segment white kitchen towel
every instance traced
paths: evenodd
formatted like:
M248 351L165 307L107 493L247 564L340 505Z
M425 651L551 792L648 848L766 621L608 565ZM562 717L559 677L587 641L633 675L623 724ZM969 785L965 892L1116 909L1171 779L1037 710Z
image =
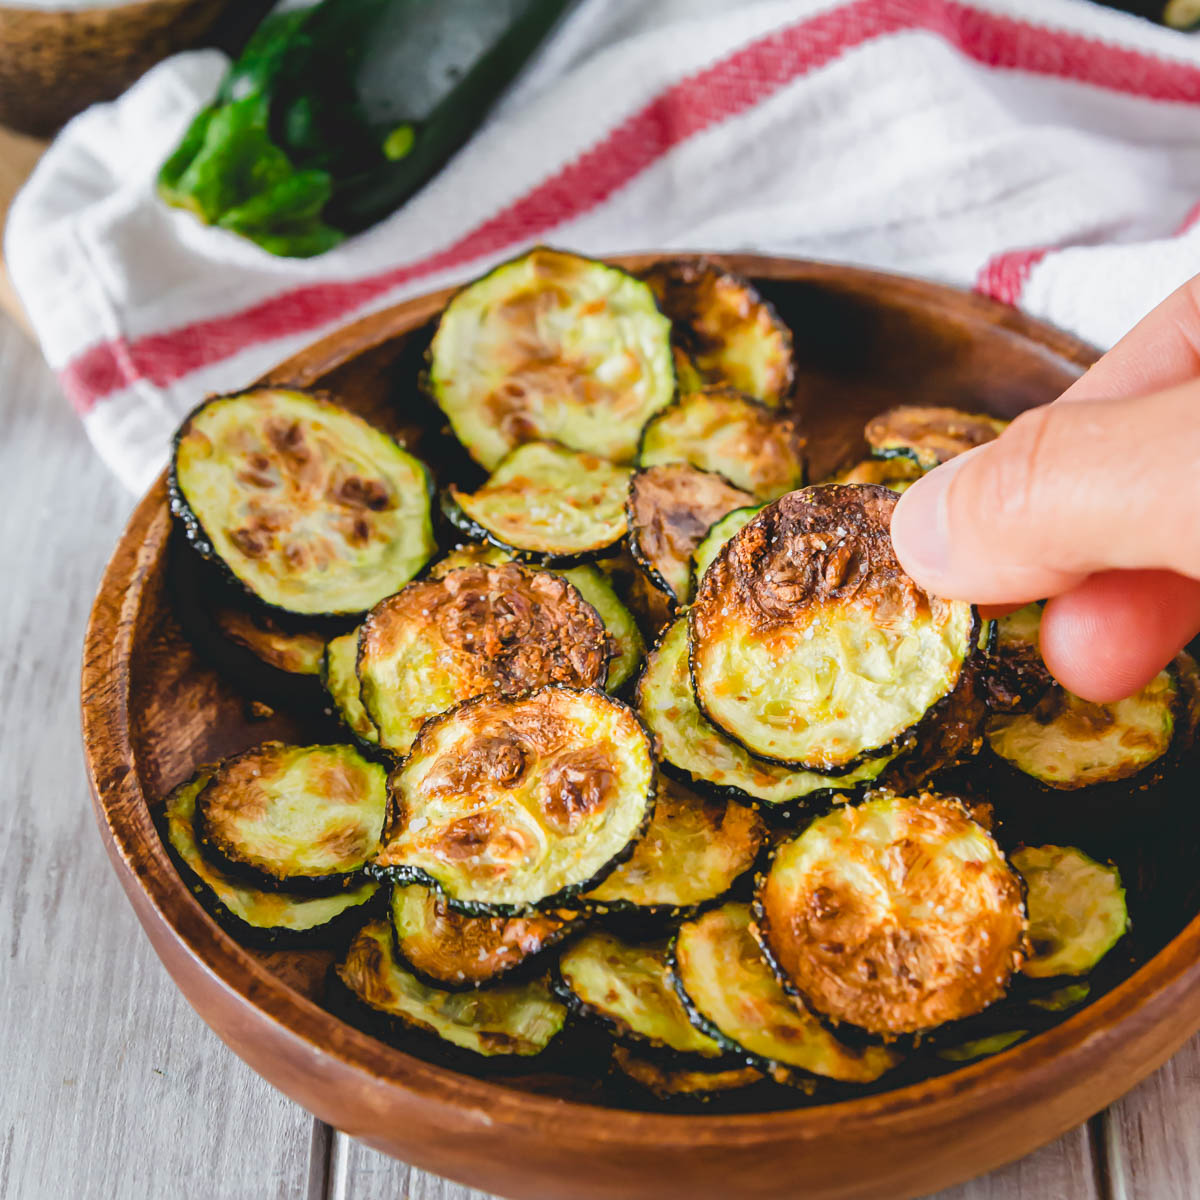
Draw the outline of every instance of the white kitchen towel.
M880 267L978 288L1105 346L1200 266L1200 34L1195 39L1079 0L583 0L476 136L420 194L384 223L315 260L281 260L156 201L155 172L196 111L212 94L225 62L211 50L180 55L158 66L120 99L80 115L60 135L13 206L6 236L6 258L41 344L100 453L132 490L144 489L162 466L174 425L207 393L238 387L331 328L415 293L463 279L539 240L593 254L653 248L769 251Z

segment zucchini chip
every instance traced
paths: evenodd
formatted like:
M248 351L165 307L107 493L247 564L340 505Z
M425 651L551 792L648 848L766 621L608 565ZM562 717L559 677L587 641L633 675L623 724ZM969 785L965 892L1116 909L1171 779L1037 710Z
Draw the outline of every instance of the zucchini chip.
M1026 884L1031 952L1021 971L1031 978L1084 975L1093 969L1123 936L1129 924L1124 890L1117 867L1101 865L1077 848L1050 845L1020 848L1011 857L1012 864Z
M350 945L344 959L335 967L337 979L363 1006L389 1019L399 1031L419 1031L432 1035L456 1047L484 1057L503 1056L531 1057L542 1052L561 1030L567 1013L542 981L499 985L478 991L454 992L429 986L396 959L389 922L372 921L363 927Z
M630 471L594 455L547 442L526 442L505 458L479 490L466 494L451 484L446 509L449 520L469 536L486 540L520 557L549 562L567 562L605 552L626 533L624 502Z
M513 563L494 567L477 566L455 570L439 580L415 582L373 608L360 630L357 667L363 706L380 733L380 745L399 754L407 752L425 720L461 701L486 692L510 696L550 682L584 686L603 685L611 650L603 622L572 585L554 574L528 571Z
M289 390L263 389L207 400L186 419L175 436L168 483L172 512L182 523L193 546L205 557L220 561L251 595L268 605L299 614L356 615L412 579L434 552L429 473L424 464L360 417L322 397Z
M459 292L445 308L431 345L428 387L463 446L486 470L493 470L516 445L533 440L554 440L622 464L632 462L644 422L672 400L676 387L668 321L658 310L652 292L643 282L616 268L571 254L540 247L499 267Z
M811 1088L814 1076L861 1084L872 1083L899 1062L899 1055L881 1045L852 1048L844 1045L810 1013L786 994L766 961L753 932L749 905L728 903L682 925L672 945L671 959L676 989L693 1023L729 1052L737 1054L779 1083Z
M875 456L885 458L908 457L924 472L968 450L991 441L1001 434L1010 422L986 415L969 413L947 407L935 406L904 405L890 409L871 419L865 429L865 437Z
M642 434L637 465L644 467L684 461L699 469L716 473L765 503L804 485L804 440L791 418L783 417L762 403L727 387L714 387L684 395L649 421Z
M673 987L665 940L641 944L628 943L608 932L597 930L585 935L565 951L558 962L555 991L578 1015L601 1023L620 1040L710 1058L722 1057L723 1048L692 1025Z
M237 607L222 606L213 611L213 622L227 639L253 654L269 666L292 675L319 675L327 639L317 631L309 629L288 630L264 613L251 612Z
M695 596L704 573L725 544L751 520L765 505L757 505L735 509L715 521L693 552L691 562L691 594Z
M637 470L630 481L626 508L631 552L652 583L675 605L687 604L691 594L691 555L715 521L731 511L752 503L754 498L717 475L680 462Z
M643 274L664 313L671 319L674 339L705 383L727 385L778 408L791 392L794 379L793 340L789 329L747 279L703 259L680 259L658 263Z
M757 1069L747 1066L702 1069L680 1063L668 1056L640 1053L620 1044L614 1044L612 1052L612 1064L619 1072L663 1100L687 1099L705 1101L715 1094L741 1088L762 1082L765 1076Z
M416 884L394 887L391 897L391 916L397 953L401 961L427 984L448 990L461 990L489 985L521 968L539 966L537 957L577 926L579 913L533 913L523 917L467 917L451 909L436 889Z
M195 829L198 842L213 862L228 873L248 879L260 887L304 893L328 892L358 882L382 835L387 807L386 771L380 765L365 760L353 747L341 745L294 746L268 741L222 763L196 800Z
M675 781L660 780L653 819L629 859L620 865L597 887L582 897L596 911L631 911L646 914L683 915L721 896L752 867L765 840L765 825L753 809L733 801L699 797Z
M990 1035L968 1041L955 1046L942 1047L936 1051L937 1057L945 1061L956 1063L964 1063L1001 1053L1028 1035L1028 1030L1018 1029Z
M596 610L608 632L613 644L613 652L609 663L606 690L617 693L634 674L645 653L645 643L636 622L628 609L621 601L608 577L594 565L586 564L575 567L558 569L554 572L574 585L584 600ZM428 577L435 580L443 577L452 570L476 563L495 565L514 560L510 553L492 545L472 544L455 549L431 568Z
M1045 995L1030 997L1028 1003L1034 1007L1049 1013L1063 1012L1079 1006L1087 1000L1091 992L1091 984L1087 982L1077 982L1057 988Z
M1040 649L1040 626L1043 605L1034 602L995 621L995 645L988 664L987 679L989 704L997 711L1012 712L1028 711L1056 684L1042 657Z
M835 778L766 763L754 758L739 744L713 728L696 705L688 673L687 620L681 617L672 625L649 656L636 690L636 708L654 737L663 768L682 777L684 781L711 794L758 802L791 816L794 809L831 798L835 791L844 792L875 781L891 763L889 758L870 758L852 772Z
M380 885L371 879L328 896L309 897L256 889L223 873L202 855L194 833L194 817L197 797L208 783L215 768L203 768L194 777L176 789L166 798L163 815L163 831L166 843L190 891L215 920L232 935L248 945L277 948L296 948L330 944L360 925L365 905L374 900Z
M902 571L892 548L889 525L897 495L879 486L827 485L802 489L766 507L726 544L704 574L688 620L692 681L698 702L709 721L760 758L833 776L910 745L945 718L956 689L973 682L980 622L972 606L927 595Z
M913 457L894 456L881 459L877 458L867 459L837 473L824 482L846 484L872 484L884 486L899 494L903 492L924 473Z
M519 915L536 906L553 906L593 887L629 855L654 813L655 769L648 735L630 709L599 691L550 686L516 698L485 695L463 703L425 724L409 755L392 776L393 820L375 868L402 882L432 883L440 887L452 908L470 915Z
M1047 787L1058 790L1072 790L1132 779L1161 765L1171 747L1180 705L1180 691L1174 671L1167 667L1133 696L1108 704L1096 704L1083 700L1055 683L1029 712L993 715L986 725L986 740L992 752L1011 767Z
M322 681L343 722L365 748L378 747L380 734L362 704L359 681L356 671L358 629L331 639L326 646L321 671Z
M885 1040L923 1033L977 1013L1002 997L1024 954L1026 921L1022 884L991 836L976 823L959 801L926 793L912 798L885 796L854 806L840 806L776 849L769 870L759 879L755 910L764 945L783 984L829 1023L850 1025Z

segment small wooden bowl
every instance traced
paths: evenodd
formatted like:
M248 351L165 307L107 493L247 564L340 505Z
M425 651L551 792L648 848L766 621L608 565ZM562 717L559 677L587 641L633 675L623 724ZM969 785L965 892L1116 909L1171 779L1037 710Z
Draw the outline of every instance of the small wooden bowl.
M97 818L117 873L160 958L201 1017L254 1069L315 1115L386 1153L470 1185L512 1197L610 1200L798 1196L823 1200L925 1194L1026 1154L1108 1104L1161 1064L1200 1024L1200 922L1194 906L1181 913L1137 972L1063 1024L994 1058L915 1084L839 1103L778 1110L679 1114L621 1106L595 1081L544 1075L490 1082L389 1047L331 1016L317 1001L328 955L250 952L221 931L189 895L164 852L151 817L160 797L201 763L273 736L311 736L315 728L282 716L250 721L243 698L196 657L180 633L163 594L170 520L161 480L139 504L104 575L87 632L82 681L83 729ZM757 280L796 334L801 416L813 442L815 478L857 450L865 417L897 401L943 403L1008 415L1054 398L1095 355L1075 339L986 299L921 282L842 267L731 254L725 261ZM332 335L270 373L270 382L328 386L377 419L416 411L415 374L428 324L450 293L441 292L383 311ZM640 267L654 256L619 260Z

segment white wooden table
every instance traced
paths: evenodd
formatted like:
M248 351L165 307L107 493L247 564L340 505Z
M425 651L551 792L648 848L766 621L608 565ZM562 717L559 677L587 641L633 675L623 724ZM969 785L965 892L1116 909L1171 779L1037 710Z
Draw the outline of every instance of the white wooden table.
M176 1195L212 1200L324 1200L485 1200L485 1196L389 1160L315 1120L249 1071L196 1017L162 970L120 890L93 825L80 747L78 709L80 641L94 588L132 502L97 460L36 350L8 317L0 319L0 1200L151 1200ZM1113 1108L1023 1161L944 1194L938 1200L1193 1200L1200 1198L1200 1043L1198 1038L1161 1071Z

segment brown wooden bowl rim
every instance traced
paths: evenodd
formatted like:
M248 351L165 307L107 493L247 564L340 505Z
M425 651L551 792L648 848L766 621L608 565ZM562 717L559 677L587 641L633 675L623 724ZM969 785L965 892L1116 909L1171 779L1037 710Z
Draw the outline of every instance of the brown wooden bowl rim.
M1019 1075L1021 1092L1034 1097L1100 1041L1117 1038L1120 1025L1153 1004L1157 1017L1200 982L1200 915L1127 980L1061 1024L992 1058L889 1092L829 1104L769 1112L679 1115L609 1107L520 1091L413 1057L345 1024L286 984L211 920L183 884L163 848L138 778L127 722L128 674L112 690L108 664L130 662L141 585L170 529L162 477L137 505L104 573L86 634L82 672L82 720L85 754L97 817L130 874L191 956L230 993L284 1027L318 1053L333 1055L350 1067L443 1106L485 1115L490 1124L587 1115L592 1135L597 1142L651 1142L684 1148L701 1132L706 1142L733 1141L743 1145L786 1137L813 1141L836 1126L843 1134L853 1121L867 1134L882 1121L910 1119L919 1108L934 1121L969 1092L975 1108L1012 1098L1012 1078ZM975 310L1009 332L1085 368L1097 353L1081 341L985 297L901 276L791 258L721 254L713 255L751 277L827 281L851 277L956 313ZM438 310L455 289L447 288L365 317L302 352L309 365L300 373L318 377L339 362L337 347L352 343L356 353L418 325ZM94 746L113 745L126 766L100 779ZM97 620L102 597L123 596L115 639L109 622ZM634 268L679 253L612 256L611 260ZM264 377L272 383L307 382L291 373L290 360Z

